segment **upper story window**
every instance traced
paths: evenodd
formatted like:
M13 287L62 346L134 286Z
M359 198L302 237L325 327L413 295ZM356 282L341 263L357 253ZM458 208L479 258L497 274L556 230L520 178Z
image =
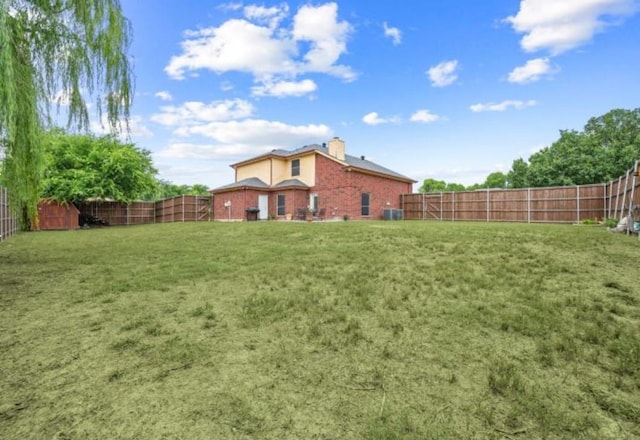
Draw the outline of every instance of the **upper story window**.
M300 159L293 159L291 162L291 175L294 176L299 176L300 174Z

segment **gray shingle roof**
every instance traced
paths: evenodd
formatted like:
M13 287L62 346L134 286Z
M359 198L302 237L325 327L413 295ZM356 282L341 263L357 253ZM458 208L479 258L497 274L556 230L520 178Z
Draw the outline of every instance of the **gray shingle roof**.
M388 169L368 160L346 154L345 157L345 162L349 165L358 168L374 172L379 173L385 174L404 179L408 179L413 180L413 179Z
M413 179L384 167L373 162L362 158L346 154L345 157L345 161L347 165L369 171L388 175L403 179L413 180ZM307 145L294 150L287 150L279 149L273 150L270 154L284 158L312 151L317 151L327 155L329 150L325 147L317 144L310 144L312 145Z
M416 181L413 179L401 174L379 165L362 157L358 157L346 154L344 163L348 166L363 170L386 175L405 180ZM264 157L275 156L285 158L315 151L328 155L328 149L325 145L311 144L293 150L275 149L268 153L248 160L251 161L258 160ZM268 188L267 184L256 178L248 179L218 188L214 189L213 191L225 189L230 189L247 186L262 188ZM308 187L308 186L296 179L292 179L279 183L275 187L295 186Z
M305 188L309 188L309 186L297 179L289 179L284 181L282 181L272 187L274 188L295 187Z
M214 192L222 190L240 188L244 187L263 188L269 188L269 185L264 182L258 178L253 177L245 179L223 186L210 190Z

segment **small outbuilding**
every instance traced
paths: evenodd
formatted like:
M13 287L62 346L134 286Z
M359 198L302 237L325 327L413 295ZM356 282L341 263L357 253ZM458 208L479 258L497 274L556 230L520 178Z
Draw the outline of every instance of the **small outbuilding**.
M43 200L38 203L39 225L38 230L74 230L79 228L79 211L73 203L64 204L51 200Z

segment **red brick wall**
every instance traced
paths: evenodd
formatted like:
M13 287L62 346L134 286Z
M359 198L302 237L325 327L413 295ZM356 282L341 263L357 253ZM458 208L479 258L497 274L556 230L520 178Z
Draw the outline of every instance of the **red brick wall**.
M268 216L274 216L281 219L285 216L277 216L277 194L285 194L285 214L291 214L294 218L297 208L307 209L309 203L309 194L318 194L318 207L325 209L325 219L342 218L345 214L351 219L383 219L383 209L401 209L401 194L407 194L412 192L412 184L352 171L346 171L342 165L321 155L316 155L316 179L315 186L309 190L299 189L290 189L278 191L239 190L220 193L215 194L213 206L215 220L227 220L229 215L228 209L223 205L227 201L232 201L231 220L246 220L246 207L258 207L258 195L269 193L269 209ZM363 217L361 213L361 196L363 192L370 193L370 215Z
M341 218L346 214L350 219L382 219L384 208L401 209L401 195L412 191L412 184L352 171L346 171L342 165L318 154L316 158L316 184L310 192L319 194L319 208L326 208L326 218L336 217ZM361 195L364 191L370 194L370 215L366 217L361 216Z
M249 190L240 190L217 193L214 196L213 208L214 214L214 220L225 221L229 219L229 212L228 208L224 206L224 202L231 201L231 220L246 220L246 208L251 207L258 207L258 195L266 193L263 191ZM270 199L270 210L273 205Z
M284 219L287 214L291 214L293 219L295 217L297 208L306 209L309 203L309 191L305 189L289 189L287 190L275 191L272 196L273 201L270 200L270 204L269 209L271 214L275 215L277 219ZM285 195L285 216L277 216L277 195Z

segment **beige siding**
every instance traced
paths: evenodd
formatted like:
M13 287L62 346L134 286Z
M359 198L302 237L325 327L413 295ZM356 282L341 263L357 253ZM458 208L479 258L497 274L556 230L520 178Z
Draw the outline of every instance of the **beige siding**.
M304 183L309 186L315 186L315 182L316 178L315 173L315 159L316 157L314 153L313 155L307 155L309 156L300 157L300 176L295 177ZM291 171L291 166L289 161L289 167L288 172L290 177Z
M266 160L258 162L245 165L237 168L237 176L236 181L238 181L249 178L256 177L260 179L267 184L271 184L271 170L270 159L266 159Z
M300 157L300 176L291 176L291 160L282 160L274 158L269 158L262 161L241 166L237 168L237 181L249 178L256 177L262 180L269 185L274 185L283 181L295 178L303 182L309 186L315 186L315 154Z
M277 159L273 159L273 180L272 184L277 184L277 183L290 178L291 168L290 161Z

